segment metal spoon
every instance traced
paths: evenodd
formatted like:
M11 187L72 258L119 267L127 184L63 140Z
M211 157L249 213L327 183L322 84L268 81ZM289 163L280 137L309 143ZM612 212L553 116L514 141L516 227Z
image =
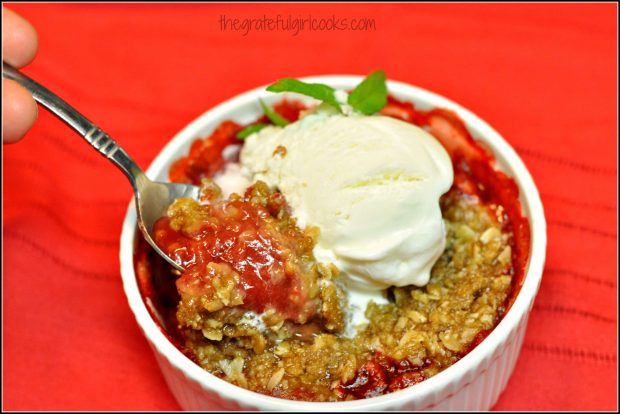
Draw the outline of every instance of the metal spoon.
M90 145L114 164L127 176L134 190L137 213L138 225L146 240L153 248L159 254L177 269L182 271L183 267L167 255L156 245L151 234L155 222L164 215L167 208L176 198L182 197L199 198L199 187L191 185L170 183L155 182L150 180L126 152L107 134L55 94L3 61L3 77L15 81L30 91L36 101L66 123L85 139Z

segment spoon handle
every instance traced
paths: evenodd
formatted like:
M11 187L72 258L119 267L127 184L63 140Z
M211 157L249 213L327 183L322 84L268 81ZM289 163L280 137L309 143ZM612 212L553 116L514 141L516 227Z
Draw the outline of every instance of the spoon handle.
M3 78L14 80L31 92L35 100L67 124L77 132L96 150L123 171L130 181L135 191L137 188L137 181L139 177L144 175L142 171L129 155L106 133L90 121L62 99L46 88L3 61Z

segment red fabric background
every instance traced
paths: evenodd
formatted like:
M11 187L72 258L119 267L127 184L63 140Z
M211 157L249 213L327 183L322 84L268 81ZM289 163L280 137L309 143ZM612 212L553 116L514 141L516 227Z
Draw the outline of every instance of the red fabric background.
M364 74L383 67L390 78L415 84L451 98L477 113L503 134L522 156L540 190L547 215L549 243L546 269L516 370L495 410L617 410L617 6L613 4L420 4L312 5L8 4L38 27L41 53L25 71L69 101L118 140L142 167L146 168L165 143L187 123L212 106L243 91L282 77L322 74ZM3 377L5 410L174 410L179 408L166 386L148 346L126 303L119 275L118 247L121 224L132 190L122 175L59 121L41 109L37 125L20 144L3 147L4 177ZM306 31L299 34L271 31L243 33L220 30L218 17L276 17L277 13L318 17L375 18L376 30L350 32Z

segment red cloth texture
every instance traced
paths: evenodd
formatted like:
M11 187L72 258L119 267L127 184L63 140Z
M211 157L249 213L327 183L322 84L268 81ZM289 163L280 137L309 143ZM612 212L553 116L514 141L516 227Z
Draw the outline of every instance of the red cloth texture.
M144 169L173 135L207 109L239 93L280 78L325 74L365 74L382 67L390 79L407 82L442 94L467 107L495 127L520 154L540 190L548 222L547 265L519 360L510 381L494 410L617 410L617 5L613 4L6 4L34 24L39 33L40 53L24 72L56 92L115 138ZM175 410L179 409L127 304L121 285L118 254L121 225L132 192L124 176L60 121L41 108L36 126L21 143L3 147L3 257L3 408L9 410ZM374 30L304 30L296 34L281 30L222 31L220 19L276 17L374 19Z

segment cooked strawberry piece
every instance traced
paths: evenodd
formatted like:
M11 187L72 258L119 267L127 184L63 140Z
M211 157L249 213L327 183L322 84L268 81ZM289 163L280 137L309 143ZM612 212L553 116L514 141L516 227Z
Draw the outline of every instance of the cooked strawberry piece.
M416 366L406 359L398 361L392 358L377 352L370 361L359 368L354 378L346 384L339 384L338 391L345 395L351 395L359 399L372 397L382 395L396 390L401 389L422 381L426 378L421 370L431 365L431 361L427 359L421 366Z

